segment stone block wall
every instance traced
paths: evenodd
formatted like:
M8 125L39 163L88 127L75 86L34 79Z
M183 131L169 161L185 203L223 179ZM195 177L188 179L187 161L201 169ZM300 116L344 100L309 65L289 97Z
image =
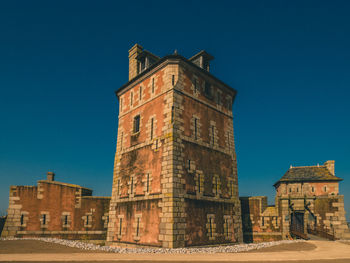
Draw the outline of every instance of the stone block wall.
M256 197L240 197L242 212L242 221L244 238L244 242L263 242L279 240L283 239L281 231L282 227L282 223L280 215L278 209L274 206L267 206L267 196L258 196Z
M53 237L71 239L104 239L106 235L106 228L102 217L108 212L110 197L91 197L92 191L89 189L74 185L45 180L40 180L37 186L11 186L10 191L8 215L1 237Z
M175 56L139 77L117 94L119 99L119 121L111 204L109 214L111 219L109 223L107 241L114 243L129 243L167 247L180 247L201 244L211 244L237 242L242 240L241 221L238 193L236 159L233 133L232 104L235 92L215 79L204 75L197 67L188 65ZM202 219L199 227L204 234L191 233L194 218L192 212ZM206 83L210 83L211 93L205 95ZM154 224L148 223L145 217L153 218ZM214 212L213 207L221 207L220 211ZM192 70L199 73L193 75ZM155 233L160 235L155 239ZM139 211L136 207L143 207Z

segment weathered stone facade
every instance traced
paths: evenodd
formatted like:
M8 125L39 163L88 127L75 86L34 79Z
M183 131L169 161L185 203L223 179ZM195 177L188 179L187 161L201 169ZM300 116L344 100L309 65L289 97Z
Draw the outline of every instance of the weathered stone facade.
M175 54L160 59L136 44L129 52L129 82L116 92L119 100L119 122L114 174L107 241L115 243L128 243L166 247L178 247L198 245L238 242L242 240L240 205L238 194L237 173L233 126L232 103L237 92L208 73L211 56L203 51L189 60Z
M276 191L275 206L267 206L267 197L241 197L244 240L248 242L252 241L256 242L286 239L291 238L291 235L300 233L305 234L310 233L336 239L350 238L350 234L345 217L344 203L344 199L343 195L339 195L339 183L342 179L335 176L334 167L334 161L327 161L324 165L297 167L291 167L287 172L275 185Z
M54 181L54 173L47 173L47 180L42 180L38 181L37 186L11 186L10 190L8 214L1 237L53 237L69 239L105 239L108 221L108 213L110 197L98 197L92 196L92 190L76 185L68 184Z

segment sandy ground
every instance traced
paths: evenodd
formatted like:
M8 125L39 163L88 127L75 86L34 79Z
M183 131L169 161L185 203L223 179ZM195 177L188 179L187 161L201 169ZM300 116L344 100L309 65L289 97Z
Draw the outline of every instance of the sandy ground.
M56 244L47 243L40 241L18 240L14 241L0 241L0 261L5 262L53 262L57 263L62 262L75 262L80 261L92 263L133 262L143 263L156 262L210 262L233 262L237 263L250 262L262 262L266 263L271 262L275 263L286 262L315 263L350 263L350 248L348 244L344 244L340 242L324 241L310 241L299 243L277 245L277 246L243 253L191 254L120 254L80 250L75 248L71 248Z

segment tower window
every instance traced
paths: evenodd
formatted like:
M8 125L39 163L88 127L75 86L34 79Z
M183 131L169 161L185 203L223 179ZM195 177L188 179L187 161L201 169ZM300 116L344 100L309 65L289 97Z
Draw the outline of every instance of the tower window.
M327 192L327 186L324 186L324 192Z
M312 185L311 190L313 193L314 191L314 187Z
M197 93L198 93L198 90L197 79L194 79L194 92Z
M150 180L150 176L151 175L147 174L146 187L146 193L149 193Z
M172 106L171 115L171 123L174 123L174 114L175 116L174 106Z
M212 96L212 92L211 85L210 83L206 81L205 83L205 87L204 92L206 96L210 98Z
M142 88L140 85L139 90L139 99L141 102L142 98Z
M136 233L136 237L139 237L140 235L140 230L139 232L140 228L140 217L137 217Z
M215 142L215 133L214 135L215 129L213 125L211 126L212 134L212 143L214 146Z
M153 138L153 132L154 120L155 119L151 118L151 129L150 134L151 132L150 137L151 141Z
M24 214L22 214L20 219L20 223L22 227L24 224Z
M64 225L67 226L68 224L68 215L65 215L64 218Z
M152 80L152 95L154 92L154 77Z
M198 174L198 183L197 181L198 187L198 193L201 193L201 176L202 175Z
M132 195L134 190L133 188L134 184L134 179L135 178L131 177L130 191L131 196Z
M138 115L134 117L134 123L133 132L136 133L140 131L140 115Z
M172 84L174 87L175 83L175 75L172 75Z
M130 104L132 107L133 103L133 92L131 92L130 95Z
M45 225L47 224L46 218L46 214L43 214L42 217L42 224Z
M122 227L123 219L121 218L119 218L119 234L121 237L122 233Z
M194 131L195 135L194 133L195 136L196 141L197 139L197 118L195 118L194 121Z

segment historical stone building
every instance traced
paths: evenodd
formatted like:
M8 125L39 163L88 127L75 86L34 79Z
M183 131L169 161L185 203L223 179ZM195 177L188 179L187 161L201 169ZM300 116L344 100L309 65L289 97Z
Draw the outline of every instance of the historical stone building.
M238 193L236 160L234 139L232 106L236 91L209 73L209 61L214 58L203 50L188 60L177 54L160 58L145 50L140 45L134 45L129 52L129 81L116 91L119 102L119 122L112 194L109 214L110 218L108 229L107 241L115 243L127 243L166 247L177 247L238 242L242 240L240 204Z
M344 203L344 199L343 195L339 195L339 183L342 179L335 176L334 161L328 161L321 165L313 166L291 167L278 182L274 184L276 191L275 206L267 206L267 197L263 196L259 197L241 197L243 226L244 236L245 241L252 241L256 242L286 239L296 235L305 236L309 233L335 239L350 238L350 234L348 228L345 216Z
M108 213L110 197L98 197L92 196L92 190L76 185L54 181L54 173L48 171L46 180L39 180L36 186L11 186L10 190L8 214L1 237L52 237L68 239L105 239L108 222Z

